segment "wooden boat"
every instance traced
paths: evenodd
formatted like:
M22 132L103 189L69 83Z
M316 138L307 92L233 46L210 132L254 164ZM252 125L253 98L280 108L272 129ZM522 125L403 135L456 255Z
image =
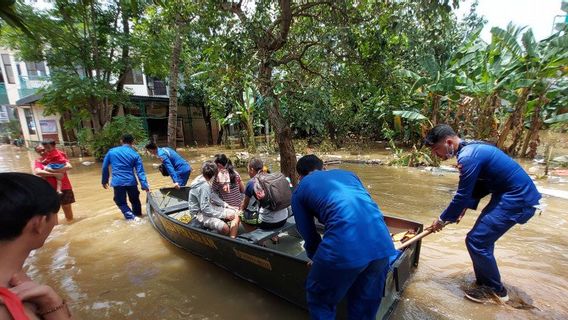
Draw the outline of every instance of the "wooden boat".
M240 235L235 239L209 231L200 227L195 219L187 223L181 222L183 216L189 217L187 198L189 193L189 187L179 189L165 188L148 195L147 213L152 224L161 235L175 245L214 263L241 278L251 282L294 304L307 309L304 286L309 269L307 265L308 259L302 246L303 242L296 230L293 217L289 218L285 226L274 232L258 230ZM404 250L392 264L387 277L384 296L376 319L387 319L394 309L406 282L418 263L420 250L420 240ZM385 220L392 234L411 229L421 233L423 227L422 224L398 218L385 216ZM269 239L275 234L280 234L280 242L274 245ZM345 301L338 308L338 318L345 314Z

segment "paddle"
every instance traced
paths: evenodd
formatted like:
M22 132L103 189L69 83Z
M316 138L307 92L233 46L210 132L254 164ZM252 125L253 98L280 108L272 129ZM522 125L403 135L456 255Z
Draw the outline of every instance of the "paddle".
M432 233L432 230L429 228L427 228L419 234L405 242L401 244L395 246L396 251L397 250L401 250L407 247L423 238Z
M432 233L433 233L431 228L429 227L417 235L405 242L399 245L395 246L396 251L397 250L401 250L407 247L425 237ZM445 225L449 224L449 222L445 222L444 226Z
M422 232L411 239L395 247L396 250L401 250L407 247L423 238L432 233L433 233L430 227L428 227ZM457 224L459 223L465 214L468 208L464 208L457 220L454 222ZM452 222L447 221L444 223L444 227Z

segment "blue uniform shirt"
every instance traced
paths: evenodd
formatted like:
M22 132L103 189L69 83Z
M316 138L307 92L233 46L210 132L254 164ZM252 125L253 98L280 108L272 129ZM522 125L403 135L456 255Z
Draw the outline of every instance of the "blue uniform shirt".
M295 190L292 197L292 208L298 230L306 242L304 246L310 259L315 261L327 263L335 268L342 269L356 268L367 264L371 261L387 257L395 254L394 246L380 209L354 173L343 170L330 170L328 171L315 171L304 177ZM314 221L315 216L325 227L323 240L318 233Z
M109 179L109 166L112 166L112 174L111 187L124 186L135 186L138 184L134 173L134 169L135 169L143 190L147 190L149 188L142 162L140 155L130 146L125 144L125 145L112 148L107 152L103 161L102 172L102 184L104 185L108 183Z
M499 207L505 210L515 210L537 205L541 197L532 180L520 165L502 151L494 146L482 143L472 143L462 142L458 151L457 159L460 176L458 189L452 201L439 218L445 221L455 222L465 208L476 209L478 203L481 198L491 193L494 198L499 197ZM529 217L517 216L517 222L524 223Z
M163 147L157 149L157 154L162 160L163 165L166 167L167 171L174 182L179 184L180 186L185 184L185 183L179 174L184 173L188 173L191 171L191 167L188 162L175 151L171 148L167 147Z

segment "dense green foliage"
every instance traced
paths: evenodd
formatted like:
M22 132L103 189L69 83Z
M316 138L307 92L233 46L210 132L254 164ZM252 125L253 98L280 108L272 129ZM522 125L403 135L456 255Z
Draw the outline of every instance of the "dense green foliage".
M107 151L112 147L120 145L121 136L128 132L133 135L135 139L135 143L141 150L148 141L147 133L144 128L141 119L133 116L119 116L114 118L103 127L101 131L95 134L91 131L87 129L80 130L78 136L78 142L81 147L85 148L98 160L102 160Z
M132 22L139 13L133 11L128 2L122 1L87 1L55 0L51 10L40 11L23 4L19 6L19 13L35 37L22 37L18 30L9 30L2 33L2 44L17 51L20 59L27 61L46 61L50 71L50 80L42 90L44 95L40 102L45 106L48 114L60 113L68 120L66 125L74 129L85 125L97 131L117 113L120 107L128 103L128 92L123 91L127 74L134 68L140 67L140 61L132 47L130 32Z
M21 11L30 26L45 31L38 40L3 35L28 60L46 59L52 70L52 83L46 90L44 101L51 110L70 113L73 119L99 118L101 126L127 101L119 79L131 68L141 65L149 76L172 79L172 74L179 74L179 85L170 82L170 90L179 88L180 103L201 108L206 119L215 119L225 133L230 124L246 133L248 144L254 149L252 133L260 134L268 119L281 155L283 170L293 171L294 153L293 138L308 138L312 144L331 140L335 146L357 146L373 140L401 141L411 144L419 142L427 128L442 122L452 125L465 137L493 140L497 145L513 155L534 156L539 142L538 129L566 121L568 42L565 30L537 43L531 30L510 26L506 29L492 28L492 42L486 43L478 37L485 22L476 12L476 3L466 17L459 19L454 15L459 1L437 0L365 1L292 1L288 0L222 1L210 0L167 2L163 1L112 1L104 6L98 1L77 2L56 0L54 10L44 13ZM73 74L79 65L93 76L82 77ZM409 163L422 162L423 154Z

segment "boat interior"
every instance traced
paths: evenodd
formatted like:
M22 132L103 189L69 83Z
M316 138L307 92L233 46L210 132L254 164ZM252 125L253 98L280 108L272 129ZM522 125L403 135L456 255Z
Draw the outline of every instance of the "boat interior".
M288 254L307 261L307 257L303 247L304 241L296 230L294 217L290 216L285 225L280 228L272 230L267 230L257 229L247 233L241 226L236 240L265 247ZM199 228L203 227L193 218L189 212L187 203L188 189L162 189L158 192L152 192L153 199L163 214L167 215L169 219L176 220L189 226ZM206 230L209 232L216 233L214 230ZM272 241L277 236L279 241ZM323 234L323 225L321 231Z
M257 229L248 233L241 227L236 240L245 242L261 246L293 256L303 260L308 260L307 256L303 247L304 241L295 228L295 221L293 216L290 216L283 227L273 230L267 230ZM155 204L164 215L171 219L195 228L203 228L197 220L193 218L189 212L187 202L189 194L189 187L179 189L165 188L151 194ZM408 225L394 218L384 217L391 234L403 232L409 229ZM322 235L324 226L316 222L319 231ZM215 233L215 231L207 230L209 232ZM277 237L278 241L274 241Z

